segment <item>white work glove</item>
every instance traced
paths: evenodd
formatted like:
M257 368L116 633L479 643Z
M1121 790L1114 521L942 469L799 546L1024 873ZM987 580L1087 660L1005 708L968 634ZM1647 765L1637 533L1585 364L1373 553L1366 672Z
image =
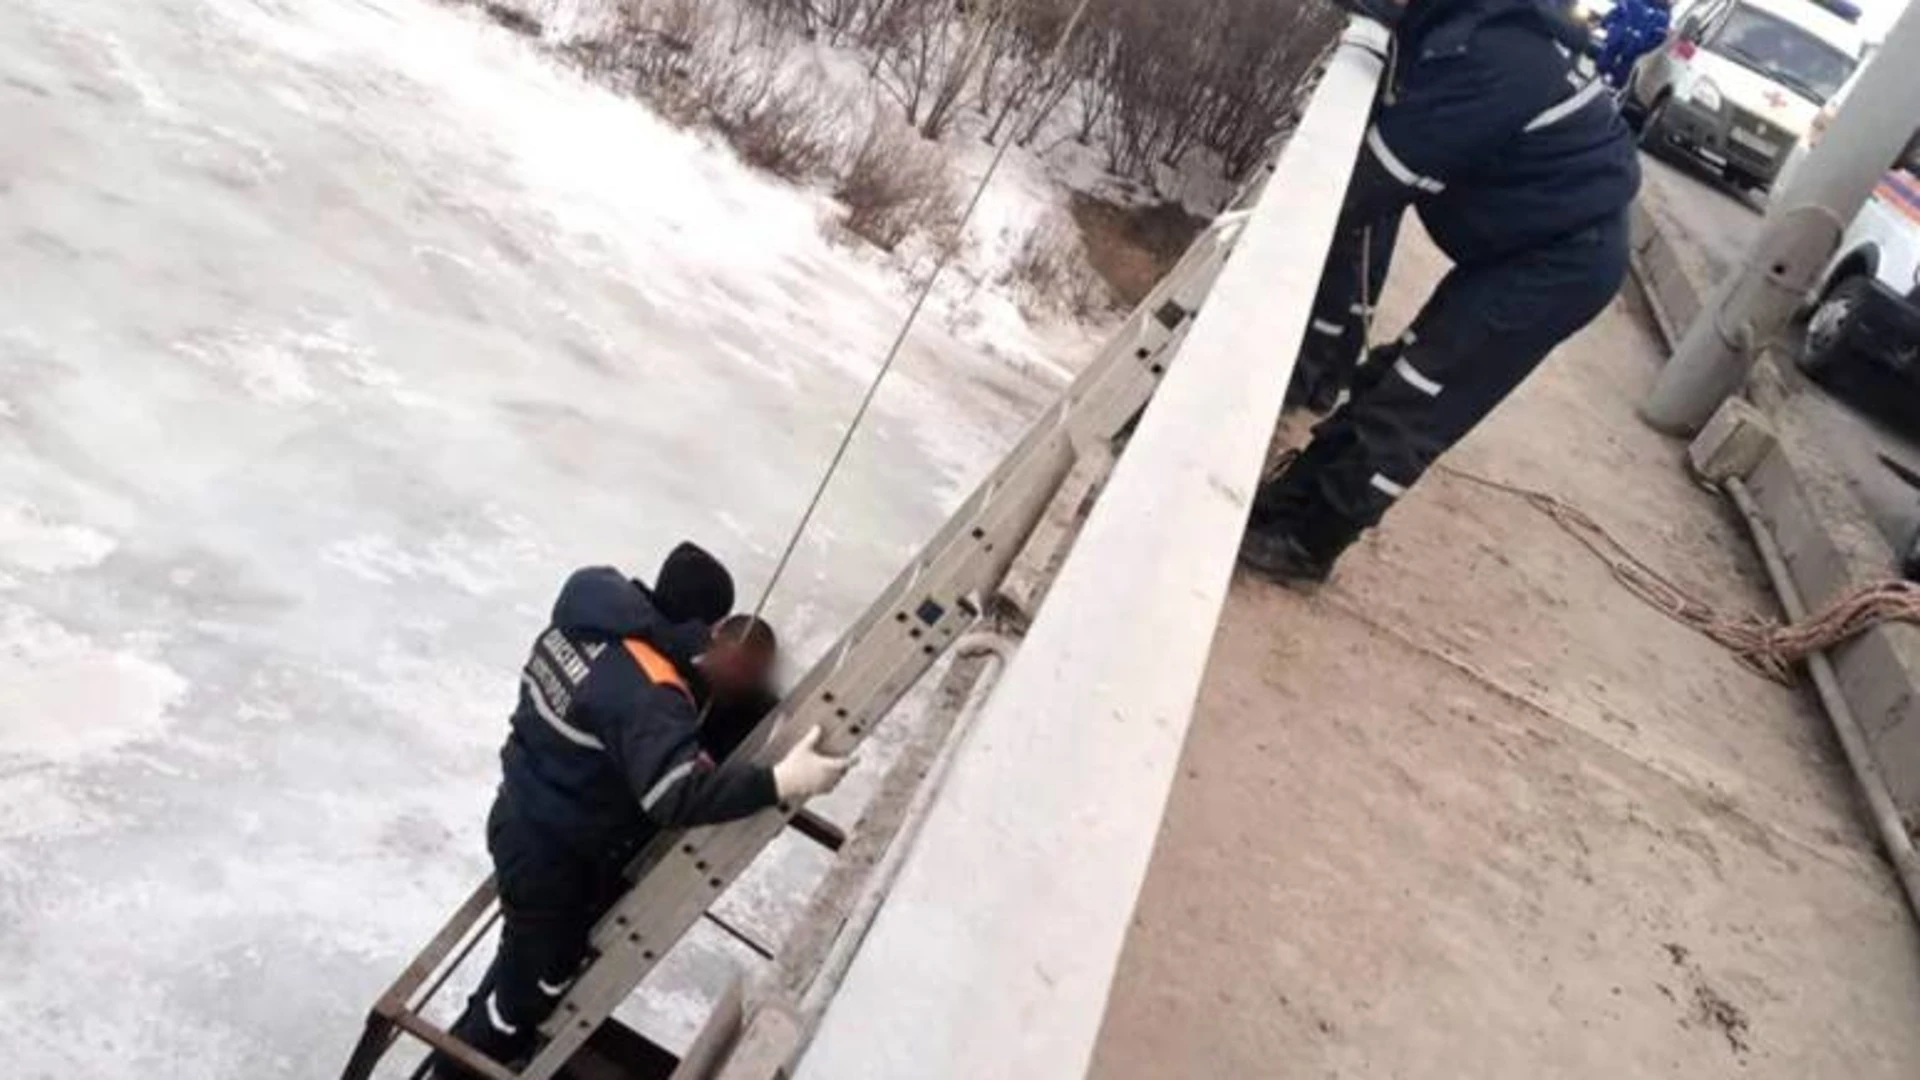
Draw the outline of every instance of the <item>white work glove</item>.
M825 756L816 750L822 735L820 727L814 726L772 770L779 798L783 801L798 801L831 792L852 766L852 758Z

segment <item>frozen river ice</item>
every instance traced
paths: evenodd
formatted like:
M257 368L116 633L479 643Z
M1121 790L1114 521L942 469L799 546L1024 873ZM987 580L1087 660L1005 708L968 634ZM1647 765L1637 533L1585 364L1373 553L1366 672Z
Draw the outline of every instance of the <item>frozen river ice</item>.
M644 572L675 539L697 536L734 563L747 591L758 586L907 303L900 273L822 238L820 198L747 171L726 153L562 72L522 41L471 16L408 0L9 0L0 14L0 712L0 1073L25 1080L322 1077L336 1073L369 1001L484 870L479 833L519 659L568 569L610 561ZM1007 332L995 358L931 328L917 337L771 613L803 653L821 648L895 570L1050 393L1005 358L1047 363L1039 337ZM698 966L641 1010L666 1038L683 1038L711 976ZM744 922L775 923L783 892L806 876L804 852L736 897Z

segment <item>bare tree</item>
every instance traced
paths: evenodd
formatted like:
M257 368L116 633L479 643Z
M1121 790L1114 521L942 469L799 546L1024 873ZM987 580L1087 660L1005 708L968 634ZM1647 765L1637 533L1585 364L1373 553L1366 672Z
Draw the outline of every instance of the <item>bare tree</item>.
M1008 5L1004 3L975 4L971 10L956 7L952 0L895 0L876 36L879 43L881 84L894 96L923 137L936 140L945 134L968 87L972 84L996 27Z
M824 36L831 43L854 43L872 57L870 73L924 139L943 138L964 104L979 110L989 143L1009 138L1030 147L1048 130L1103 149L1112 172L1152 184L1163 171L1204 150L1229 179L1257 166L1275 132L1298 110L1297 95L1339 27L1338 11L1318 0L1094 0L1070 47L1057 56L1057 46L1080 0L736 0L616 0L619 14L613 34L575 50L582 63L625 83L685 122L716 122L726 110L755 121L732 126L767 129L762 116L782 116L788 101L805 99L788 88L762 94L758 109L716 107L796 37ZM773 143L772 131L760 130L752 142ZM775 153L783 161L808 154Z
M1071 56L1052 62L1061 39L1068 29L1075 0L1021 0L1007 3L984 41L979 80L979 109L991 121L984 137L989 143L998 142L1015 116L1025 117L1027 127L1037 129L1065 97L1079 77L1078 68Z
M916 137L915 132L890 116L874 116L863 138L850 151L834 193L847 207L846 227L884 250L893 250L917 228L957 227L959 209L946 158L940 148Z
M1082 122L1078 138L1104 145L1112 172L1151 180L1155 167L1177 165L1198 147L1213 152L1229 175L1238 175L1258 162L1272 133L1285 121L1293 90L1309 72L1338 28L1338 12L1313 0L1190 0L1177 6L1151 0L1106 0L1096 6L1090 31L1098 46L1082 58Z

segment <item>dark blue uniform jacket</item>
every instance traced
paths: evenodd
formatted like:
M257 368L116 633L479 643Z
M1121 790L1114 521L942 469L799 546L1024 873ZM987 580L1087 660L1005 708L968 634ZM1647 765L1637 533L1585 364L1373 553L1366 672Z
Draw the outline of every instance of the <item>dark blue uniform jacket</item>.
M708 644L710 629L700 624L673 625L656 608L648 591L616 570L584 569L570 578L555 604L551 625L535 643L523 673L511 733L502 752L504 779L500 795L511 811L584 856L598 861L626 859L657 830L715 823L747 816L778 801L770 769L756 768L718 771L699 743L702 691L692 659Z
M1468 268L1495 262L1621 214L1637 193L1639 172L1634 142L1604 84L1582 53L1586 32L1548 0L1412 0L1394 36L1394 54L1345 208L1350 228L1393 219L1408 205L1415 207L1432 238L1455 263Z

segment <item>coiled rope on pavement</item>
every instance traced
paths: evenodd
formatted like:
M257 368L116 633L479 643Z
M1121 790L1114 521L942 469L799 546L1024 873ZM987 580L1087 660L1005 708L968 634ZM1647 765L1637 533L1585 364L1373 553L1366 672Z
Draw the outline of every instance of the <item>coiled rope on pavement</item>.
M1860 586L1802 622L1788 623L1751 613L1729 613L1702 600L1647 563L1587 513L1554 494L1478 475L1442 464L1436 469L1458 479L1519 499L1548 518L1605 564L1614 579L1648 606L1725 647L1752 670L1777 682L1790 685L1796 672L1809 656L1850 640L1876 626L1895 621L1920 624L1920 585L1901 580L1887 580Z

